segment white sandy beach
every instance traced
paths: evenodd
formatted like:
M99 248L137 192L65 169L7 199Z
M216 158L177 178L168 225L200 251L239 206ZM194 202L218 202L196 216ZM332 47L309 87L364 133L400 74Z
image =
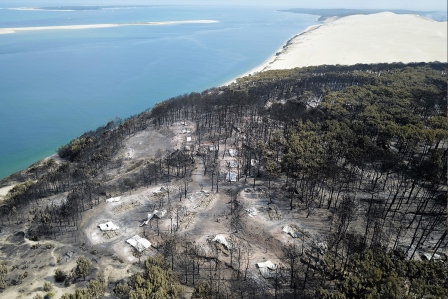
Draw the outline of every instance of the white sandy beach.
M3 198L3 197L7 195L8 193L15 185L11 185L9 186L8 186L0 188L0 202Z
M21 31L30 31L53 30L76 30L87 29L106 28L124 26L149 26L168 25L191 24L197 24L216 23L216 20L186 20L182 21L175 21L153 22L140 22L132 23L110 24L99 24L77 25L51 26L31 27L4 28L0 28L0 34L8 34L15 33Z
M416 15L400 15L388 12L369 15L356 15L344 17L324 24L311 27L291 40L288 46L280 49L278 55L273 55L264 63L246 74L251 74L261 71L280 69L289 69L297 67L338 64L343 65L353 65L359 63L384 63L401 62L405 63L416 62L430 62L434 61L447 62L447 22L438 22Z

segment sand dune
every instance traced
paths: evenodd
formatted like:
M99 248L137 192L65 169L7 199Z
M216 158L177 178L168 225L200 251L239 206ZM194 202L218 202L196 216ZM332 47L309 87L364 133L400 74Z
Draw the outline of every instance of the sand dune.
M8 186L0 188L0 202L2 201L3 197L7 195L8 193L15 185L11 185L9 186Z
M359 63L426 62L436 61L447 62L447 22L438 22L415 15L399 15L388 12L369 15L356 15L344 17L325 24L310 27L304 32L295 37L276 54L271 57L264 63L248 73L276 69L288 69L296 67L313 66L327 64L353 65Z
M0 34L4 34L15 33L21 31L29 31L52 30L76 30L85 29L106 28L124 26L148 26L167 25L190 24L216 23L218 21L212 20L186 20L182 21L175 21L153 22L138 22L132 23L110 24L99 24L77 25L49 26L33 27L4 28L0 28Z

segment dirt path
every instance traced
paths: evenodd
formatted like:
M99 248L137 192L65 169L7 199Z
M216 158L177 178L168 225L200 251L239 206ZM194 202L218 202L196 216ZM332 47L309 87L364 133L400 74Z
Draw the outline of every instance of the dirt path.
M195 167L191 174L192 180L192 186L194 190L201 189L202 189L207 186L211 186L211 184L209 180L205 175L204 177L204 164L202 160L202 159L195 158Z

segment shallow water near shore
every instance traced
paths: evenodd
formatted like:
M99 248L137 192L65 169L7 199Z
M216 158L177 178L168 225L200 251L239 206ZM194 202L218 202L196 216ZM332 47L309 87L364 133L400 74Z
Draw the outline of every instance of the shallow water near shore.
M115 7L81 10L22 10L0 9L0 28L102 24L110 24L196 20L214 20L218 22L148 26L133 26L87 29L26 31L0 35L0 178L26 167L40 159L55 153L56 149L73 138L108 122L116 117L125 118L152 107L156 103L178 95L194 91L199 92L211 87L220 85L257 66L278 49L291 37L317 22L318 16L280 12L272 8L226 7L149 6L145 7Z

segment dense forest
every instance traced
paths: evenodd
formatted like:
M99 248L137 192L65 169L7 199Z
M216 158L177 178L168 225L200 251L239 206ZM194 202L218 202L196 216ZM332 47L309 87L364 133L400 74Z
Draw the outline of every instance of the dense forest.
M248 274L251 245L238 240L229 252L230 262L218 263L219 255L206 255L184 236L175 239L171 230L157 249L159 255L145 262L141 273L116 283L110 290L111 298L181 298L181 284L193 288L193 298L448 298L447 243L447 161L448 139L447 104L447 64L437 63L414 64L387 64L344 66L323 66L264 72L238 79L236 83L198 93L187 94L159 103L155 107L125 120L117 119L93 131L87 132L58 149L58 158L48 159L4 180L3 185L11 181L19 182L0 205L0 226L9 227L26 222L25 209L34 217L25 234L31 240L61 239L79 234L83 215L109 197L144 187L169 183L176 186L171 195L187 198L192 170L200 162L211 191L228 195L230 230L243 230L246 225L238 192L240 186L263 186L268 205L284 211L303 211L304 218L321 217L326 226L320 233L321 244L291 243L282 247L282 264L277 267L274 274L263 282ZM122 167L127 161L115 158L129 137L149 129L158 130L170 138L168 127L177 121L194 123L194 145L158 152L150 159L135 161L125 174L113 179L106 174L110 169ZM232 168L221 159L229 148L235 149L237 162L235 183L225 174ZM11 284L7 266L0 262L0 292ZM64 193L67 199L58 205L42 205L40 199ZM93 298L87 287L76 296L67 294L65 298Z

